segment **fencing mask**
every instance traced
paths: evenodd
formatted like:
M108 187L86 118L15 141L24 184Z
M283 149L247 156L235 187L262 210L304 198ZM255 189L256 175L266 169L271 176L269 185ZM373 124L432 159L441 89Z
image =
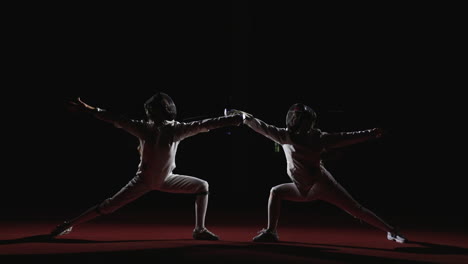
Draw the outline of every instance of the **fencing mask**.
M144 103L144 106L146 114L150 119L154 121L173 120L176 118L177 112L176 107L172 99L166 94L162 92L157 92L150 98Z
M289 108L286 118L286 124L288 129L294 133L304 133L309 131L315 124L317 116L315 112L309 107L305 105L300 103L296 103Z

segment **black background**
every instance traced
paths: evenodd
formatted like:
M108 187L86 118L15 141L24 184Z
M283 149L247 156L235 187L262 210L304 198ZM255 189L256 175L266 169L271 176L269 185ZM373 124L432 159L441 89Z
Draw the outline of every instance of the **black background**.
M78 212L108 197L120 189L135 173L139 159L136 149L137 140L123 131L88 116L67 112L64 103L79 96L89 103L134 118L143 118L143 102L157 90L167 92L178 106L178 120L222 115L224 107L240 108L274 125L283 126L286 113L291 103L302 102L315 109L319 117L317 127L329 132L360 130L379 126L388 130L386 138L334 151L326 156L325 163L334 176L357 200L386 218L424 217L463 222L466 216L464 179L463 116L462 77L462 36L456 7L422 6L308 6L296 3L230 2L217 1L209 3L175 3L157 7L64 5L60 6L24 6L12 8L5 33L3 98L4 170L1 196L2 218L48 217L53 212ZM265 210L269 188L288 181L283 152L276 153L272 142L243 126L217 130L184 140L179 147L176 172L208 180L211 188L210 210L217 212L240 210ZM141 208L145 210L185 210L192 207L192 200L184 195L151 192L123 210ZM309 205L288 202L289 207L306 212L315 210Z

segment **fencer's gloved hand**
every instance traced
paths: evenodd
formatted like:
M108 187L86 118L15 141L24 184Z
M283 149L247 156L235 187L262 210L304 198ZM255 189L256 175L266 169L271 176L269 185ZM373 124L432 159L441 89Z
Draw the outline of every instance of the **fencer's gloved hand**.
M230 115L234 115L239 114L237 115L242 115L244 122L246 119L250 119L254 117L250 114L246 112L240 110L234 109L224 109L224 115L226 116Z
M71 111L78 112L84 112L95 113L101 111L101 109L87 104L82 101L81 98L78 98L77 101L72 101L68 102L68 109Z

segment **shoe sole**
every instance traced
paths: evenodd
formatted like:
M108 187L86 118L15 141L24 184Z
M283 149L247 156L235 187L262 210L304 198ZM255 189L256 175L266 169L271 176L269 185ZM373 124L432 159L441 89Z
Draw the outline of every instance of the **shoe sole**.
M394 238L388 238L388 240L397 242L398 243L405 243L408 241L406 240L402 240Z
M52 237L56 237L61 236L68 234L72 231L73 227L70 227L66 229L59 233L54 235L55 234L51 234Z
M68 228L59 234L59 236L65 235L70 233L71 232L73 228L71 227Z

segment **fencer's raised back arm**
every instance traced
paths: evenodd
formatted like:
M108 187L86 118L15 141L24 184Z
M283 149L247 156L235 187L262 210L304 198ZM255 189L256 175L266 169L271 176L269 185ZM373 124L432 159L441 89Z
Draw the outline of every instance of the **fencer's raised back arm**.
M77 98L77 100L68 102L69 110L74 111L78 111L87 113L94 116L96 118L112 124L117 127L125 130L129 133L133 135L141 138L144 134L144 125L143 121L139 121L126 118L122 116L114 114L104 109L89 105L81 100L81 98Z
M247 118L244 122L244 123L256 132L280 144L281 144L286 141L287 134L287 130L284 128L279 128L275 126L268 124L261 120L257 118L251 117L253 118Z
M330 133L322 132L320 140L324 149L331 148L337 148L364 142L371 139L377 138L378 134L381 133L378 128L368 129L368 130L348 132Z
M133 135L137 137L142 138L145 134L145 126L143 121L139 120L130 119L123 116L112 113L104 109L96 108L92 113L96 118L109 123L113 124L115 127L120 128Z
M228 116L218 117L189 122L185 123L186 122L177 122L175 126L175 130L174 139L176 142L203 132L207 132L213 129L225 127L230 126L236 126L240 125L243 121L242 115L230 115Z

